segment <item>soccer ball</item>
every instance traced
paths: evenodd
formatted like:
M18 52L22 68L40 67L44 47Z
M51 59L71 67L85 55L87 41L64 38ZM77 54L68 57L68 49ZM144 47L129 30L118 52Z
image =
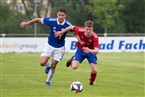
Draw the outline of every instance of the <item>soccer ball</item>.
M70 90L75 93L77 93L82 92L83 88L83 87L82 83L78 81L73 81L75 82L72 82L70 86Z

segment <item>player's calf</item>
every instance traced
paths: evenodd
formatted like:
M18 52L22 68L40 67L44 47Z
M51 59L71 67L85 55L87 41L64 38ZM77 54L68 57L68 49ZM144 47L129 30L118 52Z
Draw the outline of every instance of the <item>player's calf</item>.
M72 58L68 60L66 64L66 67L69 67L70 66L73 59L73 57L70 57Z
M96 78L97 74L97 72L91 72L90 77L89 81L90 80L89 84L91 85L95 85L93 84Z

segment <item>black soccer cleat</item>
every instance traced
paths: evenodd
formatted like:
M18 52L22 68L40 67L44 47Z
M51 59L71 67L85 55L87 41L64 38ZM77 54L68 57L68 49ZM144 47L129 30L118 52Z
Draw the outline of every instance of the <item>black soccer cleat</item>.
M73 59L73 57L70 57L72 58L68 60L66 64L66 67L69 67L70 66Z
M93 83L89 83L89 85L94 86L94 84Z

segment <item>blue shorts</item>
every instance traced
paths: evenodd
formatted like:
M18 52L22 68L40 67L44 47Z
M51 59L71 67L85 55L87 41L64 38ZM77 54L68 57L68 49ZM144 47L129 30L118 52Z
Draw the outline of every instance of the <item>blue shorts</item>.
M97 58L96 54L90 53L91 52L87 53L86 53L82 50L78 48L77 49L77 50L75 54L73 59L79 61L79 63L83 63L81 62L86 58L88 60L89 64L92 63L97 64Z

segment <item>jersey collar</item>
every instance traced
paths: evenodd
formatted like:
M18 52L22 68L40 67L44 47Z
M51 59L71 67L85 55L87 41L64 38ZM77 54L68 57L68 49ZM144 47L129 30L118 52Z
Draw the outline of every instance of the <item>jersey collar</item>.
M57 19L57 24L60 25L64 25L66 21L64 18L64 20L61 24L58 20L58 17Z

